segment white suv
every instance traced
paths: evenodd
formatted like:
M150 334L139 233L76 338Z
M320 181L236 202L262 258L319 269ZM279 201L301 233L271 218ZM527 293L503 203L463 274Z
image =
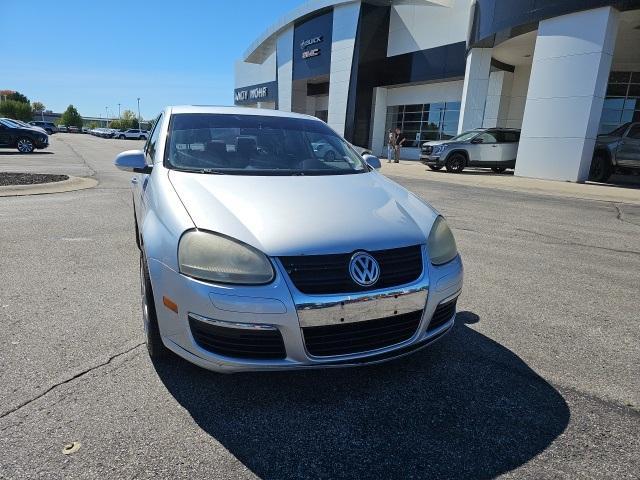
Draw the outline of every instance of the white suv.
M136 129L129 129L125 131L118 133L117 138L122 139L133 139L146 140L148 135L147 131Z

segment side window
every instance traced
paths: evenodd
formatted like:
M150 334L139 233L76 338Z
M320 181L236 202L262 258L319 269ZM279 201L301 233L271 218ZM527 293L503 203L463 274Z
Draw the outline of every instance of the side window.
M495 132L485 132L476 137L477 139L481 139L483 144L488 144L497 143L498 141L497 137Z
M156 151L156 147L160 132L161 128L162 118L162 114L158 116L155 122L153 130L151 135L145 146L145 152L148 159L150 163L153 163Z
M501 144L502 143L517 143L519 140L519 136L520 136L519 132L511 131L503 131L498 133L498 138Z
M639 140L640 138L640 124L635 124L629 131L628 136L629 138Z

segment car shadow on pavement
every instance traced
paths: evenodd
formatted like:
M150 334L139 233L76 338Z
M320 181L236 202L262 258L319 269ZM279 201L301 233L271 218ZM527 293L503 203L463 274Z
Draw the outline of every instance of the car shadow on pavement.
M472 312L460 312L452 333L429 348L407 357L381 365L348 369L313 370L298 372L222 375L206 371L177 358L153 365L169 391L202 429L218 441L253 473L264 479L300 478L491 478L522 465L547 448L566 429L570 416L569 408L560 393L532 370L514 353L468 326L480 319Z
M24 153L17 151L10 151L6 152L4 151L0 151L0 156L8 156L21 155L25 156L40 155L51 155L55 153L51 151L34 151L30 153Z

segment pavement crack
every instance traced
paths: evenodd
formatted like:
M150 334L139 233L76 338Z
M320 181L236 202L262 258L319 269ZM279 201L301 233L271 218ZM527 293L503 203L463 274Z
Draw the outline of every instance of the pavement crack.
M114 360L129 353L145 344L144 341L125 350L112 355L102 363L95 365L76 374L66 379L52 385L44 391L32 398L23 402L16 406L0 414L0 420L18 411L45 396L54 390L77 379L81 378L95 370L110 364Z
M83 163L90 173L90 177L95 177L97 176L97 172L91 167L85 157L76 150L71 144L67 142L63 139L59 139L83 162Z
M549 239L554 241L546 242L550 244L561 245L566 245L582 247L608 251L618 253L623 253L636 255L640 255L640 251L622 249L618 249L582 243L564 239L550 235L538 232L531 230L521 228L517 228L514 230L539 236L543 238Z

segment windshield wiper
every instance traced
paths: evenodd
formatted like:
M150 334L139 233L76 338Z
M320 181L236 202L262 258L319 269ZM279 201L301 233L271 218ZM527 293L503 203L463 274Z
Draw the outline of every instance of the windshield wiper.
M199 173L208 174L220 175L224 175L225 173L219 170L218 170L211 168L204 168L196 171Z

